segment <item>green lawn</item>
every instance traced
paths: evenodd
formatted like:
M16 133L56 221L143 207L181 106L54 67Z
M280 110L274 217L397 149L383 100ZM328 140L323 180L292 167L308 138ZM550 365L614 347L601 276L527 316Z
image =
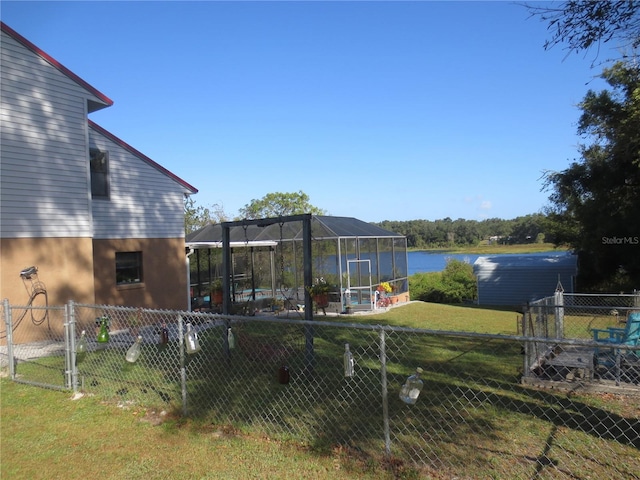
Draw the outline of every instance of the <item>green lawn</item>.
M496 254L525 254L551 251L556 250L559 252L567 251L567 247L557 247L550 243L535 243L527 244L505 245L496 244L490 245L484 243L472 246L459 246L447 247L439 249L429 249L424 251L441 252L477 254L485 255Z
M517 335L518 321L522 314L510 309L502 310L479 307L474 305L462 306L457 306L433 303L412 302L406 305L373 315L356 315L348 317L348 321L399 326L435 330L469 332Z
M392 478L391 474L382 476L370 466L350 458L338 448L327 454L320 454L299 443L277 441L261 435L244 434L229 428L169 417L159 426L160 412L139 407L121 408L90 397L71 401L69 393L43 389L11 382L5 378L0 380L2 413L0 421L0 476L3 480L98 479L104 480L141 479L146 480L288 478L305 479Z

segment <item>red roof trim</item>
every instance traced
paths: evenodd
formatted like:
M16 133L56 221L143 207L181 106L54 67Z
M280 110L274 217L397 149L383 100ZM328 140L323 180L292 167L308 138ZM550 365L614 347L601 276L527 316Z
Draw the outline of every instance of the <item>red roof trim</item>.
M91 120L88 120L89 126L97 132L113 141L123 148L174 180L190 191L193 195L199 191L197 189L145 155L100 126Z
M3 22L0 22L1 30L32 51L41 57L64 74L84 88L97 97L108 106L113 105L113 101L105 95L100 92L60 63L40 49L31 42L19 34Z

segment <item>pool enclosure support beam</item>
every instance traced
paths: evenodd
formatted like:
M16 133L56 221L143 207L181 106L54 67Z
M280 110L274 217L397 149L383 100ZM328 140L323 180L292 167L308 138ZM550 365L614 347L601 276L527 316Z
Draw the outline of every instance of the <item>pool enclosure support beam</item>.
M305 320L313 320L313 310L312 299L308 287L312 286L312 255L311 232L311 216L309 213L303 220L303 254L304 262L303 262L305 302ZM310 323L306 323L304 328L305 336L305 353L306 373L310 375L313 374L315 362L314 347L314 326Z
M227 315L230 314L231 307L230 294L230 290L231 282L230 275L232 275L231 262L230 233L230 230L223 222L222 235L223 246L222 253L222 273L223 301L222 306L223 314Z
M239 226L245 227L249 225L254 225L264 227L275 224L301 221L303 225L303 277L305 301L305 320L313 320L313 306L312 299L306 287L311 286L313 281L312 274L312 251L311 224L312 214L295 215L258 219L247 219L239 221L225 222L221 223L222 229L222 244L223 249L222 253L223 273L223 314L230 315L231 307L231 277L232 273L231 262L230 233L231 228Z
M223 314L229 315L231 308L230 290L232 275L231 262L230 231L231 227L254 225L265 227L270 225L301 221L303 225L303 264L305 307L305 320L313 320L313 308L312 299L308 289L312 284L312 257L311 214L298 215L270 218L229 222L222 222L222 232L223 250L222 254L223 264ZM314 348L314 329L312 324L306 323L304 328L305 342L305 374L312 374L314 370L315 359Z

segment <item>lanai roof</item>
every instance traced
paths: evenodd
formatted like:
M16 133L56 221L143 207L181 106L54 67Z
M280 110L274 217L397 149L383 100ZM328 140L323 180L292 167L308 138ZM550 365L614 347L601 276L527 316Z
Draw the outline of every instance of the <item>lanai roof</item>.
M317 240L347 237L390 238L405 238L400 234L389 231L375 225L350 217L320 216L313 215L311 221L312 237ZM230 241L232 246L243 244L248 240L254 247L261 244L272 245L281 240L302 240L302 223L298 221L282 223L274 218L274 223L265 227L254 225L247 225L245 238L245 228L241 226L230 227ZM186 244L193 247L204 246L213 246L222 242L222 224L212 224L193 232L186 237Z

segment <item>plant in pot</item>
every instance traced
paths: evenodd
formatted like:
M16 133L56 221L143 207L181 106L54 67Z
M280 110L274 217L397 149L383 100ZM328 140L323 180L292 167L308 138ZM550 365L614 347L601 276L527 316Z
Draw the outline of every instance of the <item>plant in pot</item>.
M271 310L274 312L278 312L284 309L284 300L280 299L272 298L271 301Z
M321 308L328 306L329 300L329 296L330 286L322 277L318 279L317 278L315 283L309 287L307 289L310 295L313 299L317 306Z
M223 289L222 280L218 278L211 282L210 287L211 299L211 303L217 305L222 304L223 300Z
M386 307L392 304L397 302L397 298L390 295L394 292L393 286L388 282L382 282L377 286L378 298L377 305L380 307Z

